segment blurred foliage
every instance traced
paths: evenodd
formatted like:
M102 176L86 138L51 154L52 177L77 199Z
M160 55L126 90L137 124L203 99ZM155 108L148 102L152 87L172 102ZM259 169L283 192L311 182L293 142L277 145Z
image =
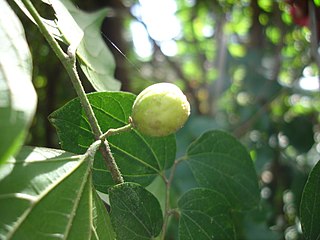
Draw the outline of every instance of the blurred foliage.
M253 212L249 218L243 219L244 235L246 239L257 239L257 235L270 239L301 239L301 230L298 216L302 187L311 168L319 159L320 145L320 122L319 63L317 54L318 36L316 32L319 24L308 17L311 27L303 26L292 10L294 6L284 1L260 0L170 0L162 2L174 4L175 9L173 17L179 22L180 32L171 39L161 40L153 38L152 30L145 20L142 8L146 1L127 0L117 1L87 1L76 1L80 8L89 11L108 7L113 10L109 17L105 20L102 31L106 41L115 56L117 64L116 78L122 82L122 89L136 93L152 83L165 81L175 83L184 90L192 104L192 116L184 128L177 134L178 142L178 154L201 133L209 129L225 129L244 142L250 152L260 177L261 195L263 199L260 210ZM28 30L27 35L34 61L34 83L39 99L38 109L28 141L31 145L54 147L58 145L57 138L47 119L49 114L75 96L74 92L61 65L36 29L25 17L21 16ZM134 32L130 31L133 23L138 23L149 34L145 40L151 47L149 56L145 57L138 56L133 40ZM180 193L195 183L183 163L177 170L175 185L176 192ZM319 16L319 1L310 1L310 5L304 4L301 9L308 7L308 12ZM164 47L167 41L177 50L174 54L167 54ZM111 43L115 44L126 56L125 58ZM155 14L153 21L161 23L164 19L157 19ZM94 91L83 81L88 92ZM177 233L172 228L172 237ZM166 27L170 31L170 21ZM177 200L173 198L173 204L177 204Z

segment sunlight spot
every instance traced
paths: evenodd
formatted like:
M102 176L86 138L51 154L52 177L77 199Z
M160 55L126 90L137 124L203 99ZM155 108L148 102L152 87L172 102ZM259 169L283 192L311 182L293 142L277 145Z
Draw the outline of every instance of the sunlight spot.
M130 29L132 34L132 38L134 46L134 49L138 56L144 59L146 59L150 57L152 55L153 51L153 46L149 39L148 34L144 26L140 23L136 21L132 21L130 25Z
M160 47L162 52L166 55L169 56L173 56L177 54L178 50L178 48L176 42L173 40L168 40L170 41L165 41L160 43Z
M310 65L305 67L302 74L303 76L299 79L299 83L298 83L300 88L307 91L319 91L320 89L320 80L316 69Z
M299 80L299 85L303 90L312 91L318 91L320 88L319 81L320 81L318 76L311 76L309 77L301 77Z
M177 52L177 48L176 43L172 40L178 37L181 33L181 26L179 21L175 14L177 10L177 6L175 0L165 0L161 1L151 0L140 0L139 3L141 4L136 4L131 8L131 12L139 21L143 22L143 24L136 21L135 25L130 27L132 34L136 53L142 58L146 58L146 56L150 56L152 53L150 45L152 46L150 41L149 36L158 43L160 47L164 54L168 56L174 56ZM141 26L137 27L136 25L139 23ZM144 31L145 32L141 31L143 26Z
M141 8L141 14L142 20L146 25L149 33L152 38L157 41L161 41L170 40L175 37L179 35L181 29L180 24L178 20L175 15L177 8L175 1L171 0L165 0L161 1L153 0L140 0Z
M213 27L209 25L205 25L202 30L203 36L207 38L211 38L214 34L214 32L215 32Z

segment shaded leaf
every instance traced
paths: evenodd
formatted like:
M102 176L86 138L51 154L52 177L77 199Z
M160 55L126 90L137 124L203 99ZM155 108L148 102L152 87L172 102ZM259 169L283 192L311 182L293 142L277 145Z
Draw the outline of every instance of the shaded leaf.
M92 187L90 169L92 158L87 155L75 156L64 151L44 148L39 148L23 147L16 160L9 161L1 167L0 186L0 210L1 214L0 223L0 239L54 239L58 238L69 239L89 239L91 235L93 225L96 229L107 228L111 228L103 218L101 208L96 198L92 199ZM93 214L91 212L92 205L96 207ZM99 235L102 231L96 231Z
M224 195L228 200L234 209L250 209L256 207L259 201L259 191L257 177L252 161L246 150L235 138L228 134L221 131L208 131L191 144L187 152L187 162L197 181L200 186L215 190Z
M20 22L6 1L1 1L0 6L0 90L0 164L17 152L23 143L26 132L33 118L35 112L37 101L37 97L31 81L32 75L32 62L31 55L25 37L23 28Z
M199 188L192 189L187 192L179 199L178 206L181 214L179 224L179 238L184 240L193 239L201 240L204 239L235 239L235 230L230 211L231 207L226 198L218 192L209 189Z
M111 213L110 213L113 226L119 240L124 239L124 240L131 239L152 239L157 236L158 236L161 230L163 222L162 212L158 200L149 192L138 184L130 183L123 183L115 186L109 189Z
M77 50L77 55L80 61L80 65L82 70L96 91L115 91L120 90L121 83L118 80L114 79L115 63L114 57L101 36L101 25L109 10L105 8L92 13L87 13L77 8L68 0L62 0L62 1L74 18L84 32L84 36Z
M320 198L320 160L311 171L306 184L304 188L300 208L300 212L302 228L305 239L310 240L320 240L320 230L319 226L320 220L320 204L319 206Z
M161 138L153 138L142 135L133 129L131 132L124 133L109 137L108 139L111 149L124 177L126 181L137 182L144 185L148 185L160 172L171 167L175 158L176 145L174 135ZM56 111L48 117L57 130L61 145L64 150L80 154L84 153L94 138L84 112L78 99L74 99L61 108ZM133 94L122 92L102 92L87 95L99 124L104 133L109 129L121 127L128 123L128 119L131 114L131 110L135 97ZM100 154L97 154L94 164L93 173L94 184L99 191L106 193L109 186L113 184L110 174L106 169L104 160Z

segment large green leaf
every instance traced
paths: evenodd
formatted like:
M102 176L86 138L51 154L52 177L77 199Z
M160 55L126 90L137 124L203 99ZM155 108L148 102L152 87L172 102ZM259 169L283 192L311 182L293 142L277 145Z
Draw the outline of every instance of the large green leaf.
M119 134L108 138L111 149L124 177L126 181L135 182L145 185L149 184L160 172L171 167L175 158L176 147L174 135L161 138L153 138L142 135L133 129L131 132ZM68 151L80 154L84 153L94 138L84 112L78 99L74 99L61 108L56 111L49 116L51 123L56 127L62 148ZM131 114L131 110L135 97L133 94L122 92L101 92L87 95L102 131L106 131L111 128L117 128L123 126L128 123L128 119ZM101 155L97 154L93 170L94 184L99 191L106 192L109 186L113 184L110 174L106 169L104 161Z
M209 239L222 239L226 240L231 239L235 239L235 231L230 210L231 207L226 198L218 192L209 189L199 188L192 189L187 192L179 199L178 204L181 216L179 222L179 239L183 240L194 239L200 240Z
M1 1L0 4L0 133L0 164L18 151L24 140L25 134L33 117L36 107L37 101L37 97L31 81L32 75L32 62L31 55L25 37L23 28L19 20L11 9L6 1Z
M197 181L200 186L215 190L224 195L228 200L234 209L250 209L257 206L259 199L259 191L257 177L252 160L246 150L235 138L228 134L221 131L208 131L190 145L187 152L187 162Z
M100 236L103 232L103 239L114 239L111 225L100 201L93 193L90 166L91 168L92 157L86 154L85 155L75 156L64 151L44 148L38 148L24 147L16 158L16 160L10 160L0 168L0 211L1 215L0 222L0 239L54 239L58 238L67 239L89 239L94 236Z
M162 212L158 201L152 194L142 187L134 183L123 183L125 184L120 184L113 187L109 190L111 213L110 213L113 226L118 240L137 239L153 239L158 236L161 230L163 222Z
M320 240L320 230L319 226L320 220L320 167L320 161L319 161L312 170L309 176L303 192L300 209L301 221L303 233L306 240Z
M77 54L81 68L96 91L115 91L120 90L121 83L118 80L114 79L115 61L112 54L101 36L101 25L109 10L105 8L92 13L87 13L77 8L68 0L62 0L62 1L74 18L84 32L84 36L77 50Z

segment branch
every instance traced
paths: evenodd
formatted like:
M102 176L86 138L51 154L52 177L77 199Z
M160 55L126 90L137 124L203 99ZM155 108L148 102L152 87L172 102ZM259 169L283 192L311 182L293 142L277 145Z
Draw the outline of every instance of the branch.
M80 100L82 107L83 107L96 140L98 140L102 134L101 130L85 92L80 80L78 73L76 69L76 60L75 49L70 45L68 49L68 55L63 51L58 43L54 37L50 33L42 21L40 16L38 12L33 5L30 0L22 0L22 1L26 8L34 19L37 24L40 31L45 38L56 55L62 63L68 74L75 90ZM110 172L115 183L123 183L123 179L112 154L110 150L109 144L107 140L104 141L105 148L100 148L106 162L106 164Z

